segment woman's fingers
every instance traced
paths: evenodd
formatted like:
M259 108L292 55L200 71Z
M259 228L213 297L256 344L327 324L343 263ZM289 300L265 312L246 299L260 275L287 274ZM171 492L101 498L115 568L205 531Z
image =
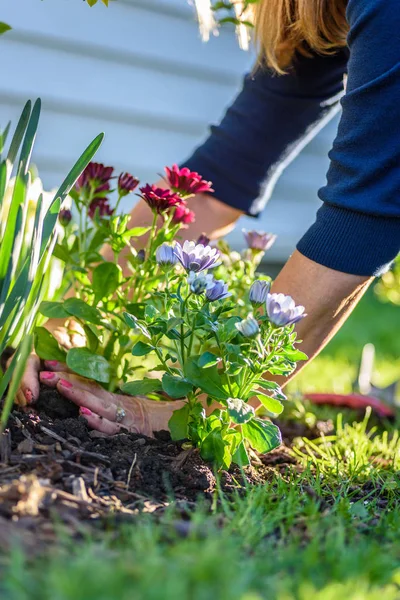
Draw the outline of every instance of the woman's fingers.
M40 390L39 382L40 360L36 354L31 354L28 358L24 374L23 375L18 392L16 396L15 400L18 405L23 406L36 402L39 396L39 388ZM7 364L9 365L11 359L10 358Z
M112 402L113 395L109 393L107 399L98 396L66 379L60 378L57 384L57 389L62 395L81 407L85 407L95 413L99 416L115 422L117 417L117 405Z
M109 403L115 399L113 394L105 390L95 382L70 372L42 371L40 374L40 381L49 387L57 387L58 382L62 379L70 383L75 387L90 392L100 399L101 399Z
M90 410L85 407L81 407L80 411L80 415L84 417L87 421L89 426L94 429L107 435L114 435L120 432L122 426L119 424L111 421L94 413Z
M55 360L45 360L44 363L45 368L50 371L65 372L72 372L65 363L60 362Z

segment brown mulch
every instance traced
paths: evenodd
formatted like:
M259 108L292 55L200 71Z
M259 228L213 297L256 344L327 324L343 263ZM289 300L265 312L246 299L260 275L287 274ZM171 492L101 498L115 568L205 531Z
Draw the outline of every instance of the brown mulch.
M16 539L30 552L39 552L56 539L60 531L67 531L69 535L79 537L96 528L108 528L117 521L130 521L140 512L162 513L171 502L184 514L189 514L198 498L211 500L216 489L216 479L212 466L204 462L197 451L180 442L172 442L168 432L159 432L155 439L127 432L111 437L89 430L85 420L79 416L77 407L63 398L54 390L43 388L40 399L35 408L25 412L16 410L12 413L8 429L0 438L0 549L7 549ZM291 469L300 469L288 446L283 445L266 456L254 456L253 464L242 472L237 467L221 474L221 489L228 494L243 489L244 484L263 484L279 472L282 476ZM285 445L297 436L319 437L326 424L312 431L293 425L281 425Z

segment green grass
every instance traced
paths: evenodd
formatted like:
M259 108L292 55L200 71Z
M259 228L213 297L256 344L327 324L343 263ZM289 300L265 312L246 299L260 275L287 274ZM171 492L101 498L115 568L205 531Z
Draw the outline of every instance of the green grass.
M304 471L295 468L288 474L272 469L266 486L249 489L233 498L218 497L211 512L200 504L192 516L184 536L178 533L177 520L182 524L172 505L158 522L150 515L139 515L134 523L73 546L65 541L47 558L31 562L16 549L10 557L3 557L0 597L6 600L181 600L229 600L398 600L400 596L400 452L396 424L383 423L374 428L372 418L354 422L351 413L343 412L343 417L331 409L313 409L309 404L306 411L293 404L290 412L305 420L317 420L322 414L333 417L337 424L335 435L313 442L298 440L296 452ZM395 332L400 330L400 310L378 304L370 294L357 310L339 336L298 381L295 388L343 391L350 389L363 344L371 341L376 344L378 359L377 379L386 383L399 376L400 342Z

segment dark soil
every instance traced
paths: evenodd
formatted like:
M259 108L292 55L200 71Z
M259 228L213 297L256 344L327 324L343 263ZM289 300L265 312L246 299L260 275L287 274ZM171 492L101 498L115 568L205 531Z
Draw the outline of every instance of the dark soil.
M90 526L108 523L110 518L131 519L139 511L162 512L172 501L185 512L189 511L199 497L210 501L216 488L216 479L212 467L201 459L198 451L181 442L172 442L168 432L160 432L153 438L127 432L111 437L90 430L75 405L60 396L56 390L43 387L39 400L33 409L23 411L15 410L10 417L10 426L0 440L0 547L7 545L16 534L25 546L30 545L36 550L55 539L56 527L64 526L74 535L80 535ZM292 469L300 469L287 446L294 436L319 437L321 429L312 431L289 424L288 430L280 423L285 444L268 455L254 457L254 464L241 472L237 467L222 473L221 485L226 494L243 489L245 485L265 483L278 473L284 476Z

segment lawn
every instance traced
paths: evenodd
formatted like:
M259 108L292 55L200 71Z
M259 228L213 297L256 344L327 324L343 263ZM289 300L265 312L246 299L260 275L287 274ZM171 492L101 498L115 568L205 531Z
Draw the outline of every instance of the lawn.
M109 531L73 545L65 537L47 557L32 561L17 548L1 560L0 597L9 600L145 600L168 599L291 600L392 600L400 598L400 545L398 539L400 524L400 456L396 425L347 412L300 405L297 399L287 407L287 415L306 421L330 418L336 423L335 434L314 442L299 439L292 449L299 462L288 472L271 467L267 485L244 490L238 487L237 496L229 499L217 493L211 510L201 501L188 520L172 504L157 520L150 514L139 515L133 523L111 527ZM362 302L335 340L289 387L296 397L301 390L348 392L356 375L363 343L375 343L377 355L375 384L386 385L400 375L400 309L378 303L371 292Z

